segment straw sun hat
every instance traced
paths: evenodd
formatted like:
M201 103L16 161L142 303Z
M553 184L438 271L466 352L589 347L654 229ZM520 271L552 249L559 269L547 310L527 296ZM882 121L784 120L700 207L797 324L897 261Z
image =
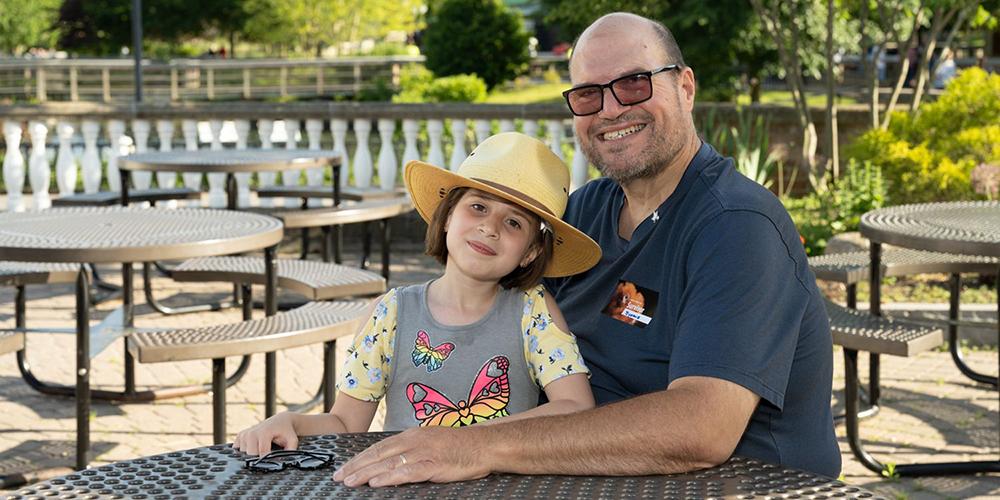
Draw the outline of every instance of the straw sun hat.
M569 175L567 167L543 142L520 133L508 132L489 137L476 147L455 173L418 160L409 161L405 168L404 179L416 210L428 224L438 205L452 189L463 187L473 188L516 204L542 218L554 231L554 254L543 275L549 277L565 276L588 270L600 260L601 252L599 246L586 235L562 220L568 197Z

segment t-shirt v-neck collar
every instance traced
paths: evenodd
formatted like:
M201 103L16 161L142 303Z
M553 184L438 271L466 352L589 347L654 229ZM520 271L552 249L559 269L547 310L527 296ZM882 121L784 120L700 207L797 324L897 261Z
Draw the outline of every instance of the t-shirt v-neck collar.
M653 213L643 219L633 232L630 239L625 239L620 236L619 223L621 212L624 206L625 198L624 192L620 185L616 185L612 202L612 226L617 239L618 247L623 253L634 242L642 240L651 232L654 225L668 223L668 210L682 198L694 183L707 161L712 155L712 148L702 141L698 151L687 166L681 179L674 191L655 211L658 220L652 220Z

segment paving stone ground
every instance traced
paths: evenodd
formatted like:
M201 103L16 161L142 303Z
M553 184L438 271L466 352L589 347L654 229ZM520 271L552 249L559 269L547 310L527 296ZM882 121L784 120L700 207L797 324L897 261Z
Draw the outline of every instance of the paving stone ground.
M1000 455L1000 406L997 392L968 381L954 368L947 351L925 353L911 358L882 357L883 409L879 415L861 423L868 450L881 460L898 464L932 460L995 459ZM67 474L74 460L75 408L72 398L47 396L33 391L20 378L13 354L0 357L0 476L27 470L46 469ZM143 404L93 403L92 438L93 465L211 444L211 402L210 393ZM885 479L866 470L850 455L842 426L837 428L844 460L843 481L874 490L888 498L1000 498L1000 475L939 477L915 479ZM283 405L305 402L315 393L320 379L322 352L320 345L278 352L278 398ZM255 356L246 377L227 391L227 425L230 435L263 419L263 356ZM73 335L30 335L27 353L34 372L44 380L71 383L74 366ZM72 285L28 286L28 327L73 327L74 303ZM210 361L136 365L139 388L183 385L210 381ZM233 310L165 317L144 306L137 275L137 327L199 326L240 320L239 310ZM155 282L156 295L172 306L225 298L231 291L229 284L179 284L160 277ZM436 262L420 254L420 248L394 246L391 286L424 281L439 271ZM122 388L123 343L118 340L93 360L93 385L114 390ZM997 374L998 359L996 350L968 352L969 363L980 371ZM13 290L0 289L0 327L13 327ZM843 407L839 391L843 386L842 351L834 350L836 366L833 403L839 412ZM97 305L99 319L120 304L119 300ZM103 274L115 282L115 267L106 267ZM357 263L357 253L348 255L347 263ZM231 359L227 365L233 371L239 359ZM868 363L861 362L863 377Z

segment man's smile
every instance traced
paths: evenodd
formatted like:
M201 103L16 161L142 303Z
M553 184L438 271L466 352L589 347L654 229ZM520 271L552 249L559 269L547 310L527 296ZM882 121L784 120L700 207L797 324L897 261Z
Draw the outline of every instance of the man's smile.
M597 136L604 141L612 141L619 140L642 130L646 127L646 124L637 124L627 127L601 133Z

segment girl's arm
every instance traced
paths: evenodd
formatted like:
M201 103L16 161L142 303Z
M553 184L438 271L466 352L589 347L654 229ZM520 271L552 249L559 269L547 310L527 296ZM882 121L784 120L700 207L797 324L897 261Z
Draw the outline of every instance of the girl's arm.
M280 413L238 433L233 443L233 447L251 455L262 455L271 451L272 442L286 449L297 449L299 436L304 436L352 432L364 432L368 430L379 403L363 401L337 390L337 398L329 413L317 414L302 414L288 411ZM380 296L371 303L362 316L371 318L375 308L384 296ZM356 336L363 335L368 329L370 322L365 322Z
M557 379L545 385L543 389L549 402L533 409L506 417L483 422L479 425L505 422L542 416L563 414L577 412L595 407L595 402L587 374L583 373L574 373ZM569 327L555 301L547 292L544 297L545 303L554 325L563 332L569 332Z
M336 433L351 433L366 432L370 426L378 406L377 402L363 401L338 391L335 402L329 413L308 415L302 414L293 414L293 427L297 436L306 436Z

